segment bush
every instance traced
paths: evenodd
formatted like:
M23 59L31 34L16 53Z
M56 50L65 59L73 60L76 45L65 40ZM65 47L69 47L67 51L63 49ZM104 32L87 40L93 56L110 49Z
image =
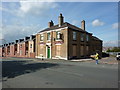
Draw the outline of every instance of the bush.
M113 47L115 48L111 49L108 48L107 52L120 52L120 47Z

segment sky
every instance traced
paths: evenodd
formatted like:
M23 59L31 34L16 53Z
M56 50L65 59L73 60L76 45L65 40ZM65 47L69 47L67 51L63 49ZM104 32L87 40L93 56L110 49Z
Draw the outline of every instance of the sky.
M64 21L67 22L68 22L76 26L81 27L81 21L84 20L85 20L86 24L86 31L90 32L91 33L95 36L96 36L102 40L103 40L103 46L117 46L118 42L118 3L116 2L31 2L21 1L19 2L2 2L0 5L0 18L2 21L0 24L0 40L8 43L16 40L17 39L24 38L25 36L29 36L33 34L35 34L41 30L42 30L48 27L48 22L51 20L53 20L54 24L58 24L58 17L60 13L62 13L64 17Z

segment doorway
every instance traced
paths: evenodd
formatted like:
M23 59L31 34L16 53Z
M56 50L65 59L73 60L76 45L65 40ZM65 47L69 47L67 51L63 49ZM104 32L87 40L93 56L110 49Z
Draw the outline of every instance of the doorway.
M50 58L50 47L48 45L47 50L47 58Z

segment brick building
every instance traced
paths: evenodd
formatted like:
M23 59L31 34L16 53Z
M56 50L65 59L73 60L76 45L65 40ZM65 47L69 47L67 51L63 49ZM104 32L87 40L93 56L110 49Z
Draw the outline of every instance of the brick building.
M59 17L58 18L58 22L60 22L56 25L54 25L53 21L48 22L48 28L45 29L36 34L36 58L44 58L61 59L65 59L67 60L75 58L82 58L90 56L93 53L98 51L101 56L102 48L102 40L101 40L94 36L92 36L92 33L87 32L85 29L85 20L81 21L81 28L79 27L77 27L67 22L64 22L64 18L61 13Z
M85 20L81 21L81 27L76 27L76 26L71 24L67 22L64 22L64 18L61 13L60 16L58 18L58 24L56 25L54 25L53 21L48 22L48 28L45 29L41 31L35 35L31 35L30 37L26 37L23 39L15 40L15 42L10 42L12 43L2 45L0 48L0 56L9 57L18 57L39 58L44 58L59 59L63 59L67 60L75 58L84 58L88 57L92 54L96 52L98 52L101 56L102 48L102 40L92 35L92 33L87 32L85 28Z
M35 42L36 38L35 37L37 36L34 35L29 36L31 37L26 37L23 39L15 40L15 42L13 42L6 44L0 46L0 57L22 57L35 58Z
M3 55L3 45L0 45L0 57L4 56Z
M15 42L13 52L14 50L14 56L17 57L25 57L34 58L35 56L35 35L31 35L30 37L26 37L23 39L16 40Z
M33 58L35 58L35 49L36 43L35 45L36 40L36 36L35 35L31 35L29 40L28 43L28 57Z

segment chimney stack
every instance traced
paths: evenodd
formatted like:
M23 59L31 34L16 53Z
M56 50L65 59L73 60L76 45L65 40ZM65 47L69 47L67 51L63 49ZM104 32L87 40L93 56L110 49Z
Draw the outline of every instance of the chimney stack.
M48 21L48 26L49 28L53 26L54 26L54 24L52 20L49 22Z
M17 44L19 41L20 40L15 40L15 44Z
M24 41L24 39L19 39L19 43L20 42Z
M58 18L59 23L59 27L63 25L62 24L64 23L64 18L60 12L60 16Z
M81 29L85 30L85 20L82 20L81 23Z
M31 35L30 37L30 41L31 40L35 39L36 36L35 35Z
M31 38L26 36L24 39L25 42L27 40Z

